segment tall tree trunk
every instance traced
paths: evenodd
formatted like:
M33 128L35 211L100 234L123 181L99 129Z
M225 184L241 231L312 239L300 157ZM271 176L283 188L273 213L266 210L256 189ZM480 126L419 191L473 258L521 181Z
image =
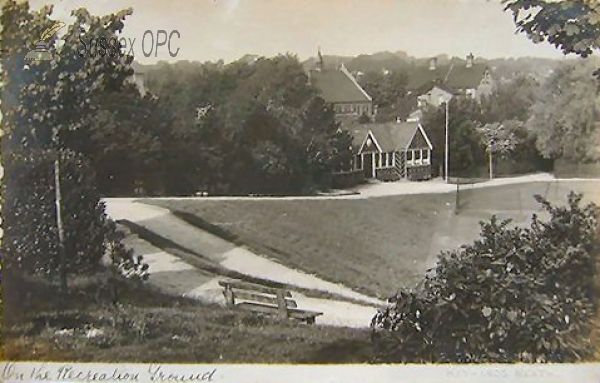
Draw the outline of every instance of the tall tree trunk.
M66 257L65 238L62 217L62 200L60 184L60 167L58 153L54 163L55 198L56 216L56 222L58 231L59 245L58 249L59 263L59 286L61 292L66 293L68 287L67 282Z

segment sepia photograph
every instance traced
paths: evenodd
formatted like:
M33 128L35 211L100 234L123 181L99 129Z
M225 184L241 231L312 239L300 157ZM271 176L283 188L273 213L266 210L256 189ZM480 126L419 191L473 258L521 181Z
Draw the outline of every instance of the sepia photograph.
M384 366L405 366L418 383L434 366L514 366L519 375L500 370L484 378L519 380L539 366L594 366L600 356L600 2L594 0L0 0L1 237L1 381L104 382L172 382L223 381L250 382L239 369L240 380L219 375L219 365L271 366L277 372L261 382L273 382L289 368L304 366L305 382L323 366L339 366L327 381L359 381L358 365L390 380ZM600 367L586 377L600 381Z

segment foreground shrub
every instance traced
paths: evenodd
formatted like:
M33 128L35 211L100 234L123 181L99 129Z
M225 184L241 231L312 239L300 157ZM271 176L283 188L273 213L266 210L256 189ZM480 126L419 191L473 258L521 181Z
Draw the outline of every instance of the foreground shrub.
M56 153L48 150L13 153L6 162L3 189L2 227L4 231L1 247L4 266L16 272L43 276L53 281L58 281L60 262L58 254L58 233L56 219L54 171L53 164ZM67 274L92 274L102 270L101 261L106 255L115 274L145 278L147 266L121 245L122 235L117 232L115 224L104 214L105 207L95 186L93 172L83 157L71 151L61 151L59 155L61 168L62 213L65 233L66 265Z
M540 196L535 197L550 217L546 222L534 215L530 228L509 227L510 221L498 221L494 216L489 223L482 223L481 238L474 243L441 255L436 267L417 290L402 292L391 300L392 305L375 316L372 323L374 344L378 360L388 362L568 362L591 359L595 348L590 340L591 322L596 308L594 293L595 257L598 250L597 218L599 209L592 203L581 207L581 195L570 193L566 207L555 207Z

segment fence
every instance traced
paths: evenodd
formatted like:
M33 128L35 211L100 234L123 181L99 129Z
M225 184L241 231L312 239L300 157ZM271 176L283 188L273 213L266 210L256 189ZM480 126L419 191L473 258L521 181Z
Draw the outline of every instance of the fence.
M360 170L352 170L354 171L338 172L332 174L332 187L335 188L340 189L352 187L364 182L364 173Z

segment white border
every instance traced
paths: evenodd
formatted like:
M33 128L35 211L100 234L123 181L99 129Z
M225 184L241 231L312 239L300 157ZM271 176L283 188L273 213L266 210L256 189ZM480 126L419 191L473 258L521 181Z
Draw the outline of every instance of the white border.
M582 382L598 383L600 379L600 364L518 364L458 365L431 364L415 365L271 365L250 364L238 365L200 364L196 365L156 364L92 364L66 363L1 362L0 367L0 381L7 383L24 382L124 383L147 382L177 383L200 382L273 383L291 382L330 383L336 382L356 383L425 383L438 382L461 383L502 382L553 383Z

